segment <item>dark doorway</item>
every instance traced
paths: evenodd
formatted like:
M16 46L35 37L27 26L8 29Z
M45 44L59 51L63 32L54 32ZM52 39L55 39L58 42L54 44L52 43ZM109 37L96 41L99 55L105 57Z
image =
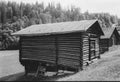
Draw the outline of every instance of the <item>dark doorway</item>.
M95 48L95 40L90 40L90 45L89 43L90 48L89 51L90 49L89 54L89 60L91 60L95 58L96 57Z

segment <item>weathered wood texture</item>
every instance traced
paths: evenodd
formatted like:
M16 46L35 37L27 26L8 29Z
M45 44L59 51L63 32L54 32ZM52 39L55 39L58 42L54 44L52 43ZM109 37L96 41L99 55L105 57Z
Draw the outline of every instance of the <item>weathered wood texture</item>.
M79 68L82 62L80 59L82 59L80 55L83 55L81 54L80 53L80 47L83 47L81 46L80 45L81 39L80 35L81 37L80 33L75 34L73 33L74 34L69 34L54 36L34 37L22 37L21 42L21 51L22 59L36 60L39 61L51 63L55 64L60 65L66 66L74 68Z
M109 46L110 47L114 45L118 45L119 43L119 38L117 38L114 34L108 39L100 39L100 52L101 54L104 53L104 52L109 50Z
M100 35L101 35L99 31L100 31L100 28L99 28L100 26L97 25L97 22L92 25L87 31L86 33L89 35L88 37L85 38L88 40L89 43L89 60L95 59L96 58L100 57L100 52L99 51L101 51L99 50L100 46L99 46L100 44L99 44L99 37L100 37ZM93 49L91 49L91 45L94 46L94 50ZM94 41L92 42L92 41ZM87 35L86 36L87 36ZM94 43L93 42L94 42ZM88 44L88 43L87 44Z
M94 45L95 47L94 51L95 51L93 55L91 55L91 59L93 59L99 56L100 56L99 51L99 38L97 37L92 38L94 37L90 38L90 41L94 41Z
M86 61L87 62L99 57L100 56L99 49L99 37L94 35L90 36L89 37L87 33L85 33L82 35L83 41L83 65L86 65ZM91 44L91 41L95 42L93 43L95 44ZM94 50L91 46L91 45L94 46Z
M109 47L111 47L113 45L118 45L120 41L118 36L116 35L114 34L116 33L112 34L111 38L109 40Z
M22 46L21 55L22 53L22 58L23 58L26 59L24 58L35 60L47 62L54 63L56 63L56 58L55 43L55 38L51 36L47 37L49 36L45 36L43 37L26 37L22 38L21 44Z
M104 52L109 50L109 46L110 47L114 45L119 45L120 43L120 38L118 33L116 29L112 34L111 37L107 38L101 38L100 41L100 52L101 54L104 53Z
M89 38L87 33L84 33L82 36L83 40L83 44L82 48L83 54L83 65L85 65L88 60L89 62Z
M104 52L109 50L109 39L100 39L100 54L104 53Z
M83 37L83 60L84 66L86 62L89 61L93 60L94 59L99 57L100 56L99 49L99 37L93 36L92 37L87 35L88 34L84 34ZM95 47L93 49L91 46L91 45ZM95 43L92 43L93 42Z
M98 36L96 39L96 44L95 42L96 47L95 52L96 50L96 57L99 58L100 58L100 46L99 42L100 40Z
M58 66L65 67L70 67L80 69L82 69L83 65L88 61L90 61L95 58L99 56L99 37L104 34L103 33L101 29L98 21L97 21L93 23L85 23L84 25L83 21L80 25L80 23L76 23L74 21L74 24L70 23L70 25L65 23L65 25L61 23L59 23L60 25L58 29L57 30L53 29L57 27L57 25L55 25L51 26L53 24L50 24L50 29L48 24L47 26L44 26L44 30L43 28L36 27L40 32L35 33L35 32L33 33L27 30L22 32L20 32L20 39L21 45L20 52L20 56L23 61L25 60L36 60L38 64L38 61L45 65L47 63L55 64L53 65L56 67L60 67ZM91 41L94 37L94 41L92 43ZM66 27L69 28L71 29L66 29ZM64 30L63 28L62 26L64 26ZM89 47L92 46L93 48ZM45 30L46 28L47 30L47 31ZM28 34L26 33L27 31L28 33ZM19 36L19 31L18 34ZM34 31L36 31L35 29ZM24 33L25 31L25 35ZM28 62L30 61L26 61ZM75 24L75 27L74 25Z
M93 37L94 35L91 37L90 35L90 40L87 33L73 33L69 34L65 34L49 36L37 36L31 37L29 36L25 37L21 37L21 55L22 59L26 59L39 61L43 62L52 63L58 65L66 66L74 68L81 68L85 63L91 59L91 60L99 56L99 40L97 36ZM95 40L95 52L94 56L92 53L90 56L91 51L90 50L90 45L89 43L92 38L96 39Z
M80 34L71 34L69 35L62 35L58 37L58 63L59 65L63 65L72 67L77 68L79 67L81 62L79 61L80 59L80 55L83 55L81 54L80 53L80 47L83 47L79 45L81 44L80 43L81 39Z

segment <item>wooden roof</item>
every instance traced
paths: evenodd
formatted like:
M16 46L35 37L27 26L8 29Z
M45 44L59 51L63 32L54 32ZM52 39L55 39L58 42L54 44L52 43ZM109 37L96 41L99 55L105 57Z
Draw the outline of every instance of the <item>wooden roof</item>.
M97 20L84 20L80 21L74 21L66 22L54 23L44 24L36 25L32 25L26 28L12 34L13 35L17 35L21 36L28 35L38 35L38 34L42 35L57 34L67 33L76 32L85 31L93 25L95 23L99 21ZM102 35L103 33L101 29Z
M99 38L104 39L106 39L104 38L109 39L111 37L115 30L118 32L116 28L114 27L110 27L108 28L102 28L102 29L104 33L104 35Z
M120 30L120 26L114 26L116 27L119 32Z

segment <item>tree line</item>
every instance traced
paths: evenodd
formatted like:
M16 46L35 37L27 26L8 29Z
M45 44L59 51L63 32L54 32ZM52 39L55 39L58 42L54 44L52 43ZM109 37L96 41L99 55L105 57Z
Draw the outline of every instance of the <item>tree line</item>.
M36 2L35 4L31 4L27 3L26 4L21 2L21 3L12 2L8 1L9 2L1 1L0 4L0 37L1 41L0 46L1 46L0 49L19 49L19 37L13 36L10 34L12 33L20 30L34 24L40 24L53 23L58 22L73 21L86 20L95 19L99 19L100 21L100 25L103 27L108 28L112 26L113 24L120 25L120 20L117 16L111 15L108 13L90 13L87 11L83 13L81 13L81 9L73 6L69 7L71 8L65 9L62 8L60 3L57 4L49 3L48 4L46 7L43 2L41 3Z

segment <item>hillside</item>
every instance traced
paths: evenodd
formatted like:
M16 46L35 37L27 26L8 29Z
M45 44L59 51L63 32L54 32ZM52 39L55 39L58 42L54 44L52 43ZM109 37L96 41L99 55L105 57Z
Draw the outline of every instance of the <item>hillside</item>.
M52 82L52 80L56 81L54 80L61 81L120 81L120 62L119 64L120 60L120 46L114 46L110 48L109 52L107 52L101 55L101 59L97 60L96 60L86 68L82 71L79 72L75 74L72 72L64 71L66 72L57 76L53 76L38 78L36 78L32 76L25 77L24 74L24 67L20 65L19 61L18 60L18 51L1 51L0 57L1 59L0 67L1 66L3 67L1 68L0 69L4 69L1 73L1 77L2 77L4 78L0 78L0 81L16 81L14 80L19 81L36 81L47 80L47 81L51 80ZM8 60L10 61L6 61L6 59ZM10 70L12 71L9 71ZM3 77L4 76L6 77Z
M110 48L110 51L103 54L102 53L101 59L96 61L85 69L86 70L81 71L76 74L71 76L58 79L58 81L120 81L120 46L116 47L118 46L113 46L115 47Z

